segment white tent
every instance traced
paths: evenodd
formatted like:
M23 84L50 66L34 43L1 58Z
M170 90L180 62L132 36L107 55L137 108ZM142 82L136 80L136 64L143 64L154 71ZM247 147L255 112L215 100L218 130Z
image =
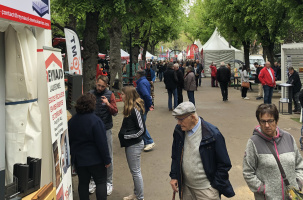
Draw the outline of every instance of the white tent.
M199 50L199 52L202 50L203 46L200 41L199 39L197 40L195 40L194 44L196 44L198 46Z
M121 58L124 59L128 59L129 58L129 54L123 50L121 48L120 50L121 54Z
M152 54L147 51L146 52L146 59L148 60L153 59L157 59L157 56L152 55ZM140 53L138 56L139 61L140 60L142 60L141 55Z
M229 44L225 39L224 37L220 36L216 28L215 30L210 38L203 46L203 48L204 66L208 69L208 67L213 62L217 64L217 67L220 63L221 62L225 62L225 64L230 63L233 69L235 63L229 62L236 59L242 61L244 61L244 53L230 45ZM205 69L206 75L210 76L209 75L209 73L207 69L206 71Z

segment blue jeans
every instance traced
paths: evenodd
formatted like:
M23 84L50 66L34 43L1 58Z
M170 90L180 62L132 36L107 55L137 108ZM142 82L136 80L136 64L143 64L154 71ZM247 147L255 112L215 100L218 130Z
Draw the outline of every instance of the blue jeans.
M126 157L127 159L128 165L133 178L134 186L134 193L136 196L138 200L143 200L144 198L144 190L143 179L142 177L140 164L141 158L141 153L144 147L144 145L143 141L125 148Z
M191 102L195 105L194 91L187 91L188 98L190 102Z
M168 108L171 109L172 109L172 94L174 97L174 108L176 108L178 104L178 95L177 88L173 89L167 89L168 93Z
M263 85L264 95L264 104L270 104L272 103L271 99L272 100L273 91L273 87L271 87L267 85Z
M160 83L162 80L163 76L163 72L159 72L159 77Z
M146 127L146 132L143 136L144 145L145 145L149 144L154 143L154 142L149 133ZM147 111L146 111L143 116L143 119L146 126Z
M113 142L112 135L112 130L110 129L108 130L106 130L107 141L109 150L109 153L111 157L111 164L107 169L107 183L111 184L112 186L113 182L113 150L112 146Z

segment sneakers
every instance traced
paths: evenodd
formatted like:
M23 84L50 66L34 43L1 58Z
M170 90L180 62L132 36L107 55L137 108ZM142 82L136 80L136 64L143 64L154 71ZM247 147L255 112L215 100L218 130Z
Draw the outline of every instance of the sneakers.
M107 183L107 196L111 195L113 190L113 185L109 183Z
M126 197L123 198L123 200L137 200L136 196L137 195L134 194L130 195Z
M89 184L89 193L93 194L95 192L96 188L96 187L95 183L92 179Z
M263 98L264 97L257 97L256 100L259 100Z
M248 100L251 98L246 97L243 99Z
M148 151L152 150L155 146L155 145L154 141L153 143L149 144L146 145L144 149L144 151Z

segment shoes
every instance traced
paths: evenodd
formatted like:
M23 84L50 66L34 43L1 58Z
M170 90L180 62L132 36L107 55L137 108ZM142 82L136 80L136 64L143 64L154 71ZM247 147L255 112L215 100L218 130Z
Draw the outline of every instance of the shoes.
M137 200L136 196L137 195L134 194L130 195L126 197L123 198L123 200Z
M151 150L155 147L155 143L150 143L152 144L147 144L144 149L144 151L150 151Z
M297 110L292 110L292 112L297 112Z
M296 112L293 113L295 114L301 114L301 112L300 111L296 111Z
M110 196L112 193L113 189L113 185L109 183L107 183L107 196Z
M243 99L248 100L251 98L246 97Z
M169 111L173 111L173 109L169 109Z
M256 100L259 100L263 98L264 97L257 97Z
M94 181L92 179L89 184L89 193L93 194L94 193L96 189L96 185Z

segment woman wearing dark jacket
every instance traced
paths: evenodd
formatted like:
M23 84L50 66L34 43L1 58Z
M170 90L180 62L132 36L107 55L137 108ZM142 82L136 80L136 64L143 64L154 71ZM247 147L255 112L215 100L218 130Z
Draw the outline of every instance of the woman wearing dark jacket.
M69 139L72 162L76 168L79 180L78 191L80 200L89 200L89 183L92 176L96 184L96 194L97 200L107 200L107 188L106 184L107 176L107 169L111 164L111 158L109 154L105 127L100 118L94 114L96 99L93 94L88 93L81 96L77 101L75 106L77 114L70 119L68 123Z
M145 125L143 118L143 114L145 110L144 105L144 101L142 100L134 87L127 86L122 88L122 99L124 103L124 107L123 112L124 117L121 128L119 134L119 138L121 147L125 147L126 156L130 171L132 175L134 183L134 192L135 193L123 198L123 200L144 200L144 189L143 180L141 172L141 168L140 164L141 158L141 152L144 148L144 144L142 136L144 135L146 130Z

